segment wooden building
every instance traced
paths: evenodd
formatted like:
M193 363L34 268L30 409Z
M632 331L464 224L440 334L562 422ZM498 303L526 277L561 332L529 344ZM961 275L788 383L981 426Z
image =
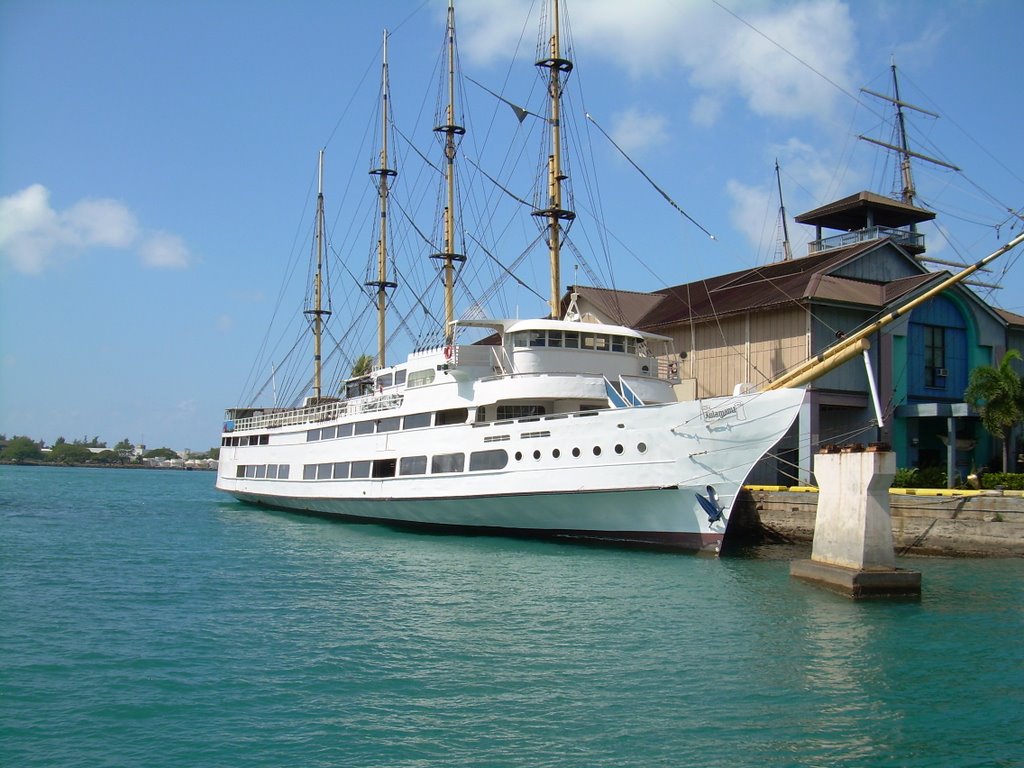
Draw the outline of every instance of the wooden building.
M583 315L662 334L674 338L682 398L727 395L738 387L757 388L854 331L940 282L948 273L930 272L918 258L925 250L924 236L916 231L916 224L935 218L932 212L864 191L796 217L797 222L816 227L817 235L806 256L671 287L649 294L577 287L577 306ZM892 444L900 467L950 466L958 477L998 462L999 448L982 428L976 413L962 399L970 371L978 365L996 365L1008 348L1024 348L1024 317L993 308L962 283L927 302L872 337L867 364L859 357L812 382L798 422L751 480L789 485L812 483L812 457L822 444L883 441ZM869 382L869 367L877 386L883 425L879 428Z

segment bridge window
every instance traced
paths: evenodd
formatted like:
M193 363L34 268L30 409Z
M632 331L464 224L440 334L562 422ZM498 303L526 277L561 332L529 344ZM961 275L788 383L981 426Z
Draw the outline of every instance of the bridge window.
M408 380L407 387L412 388L422 386L432 383L434 381L436 373L434 369L427 369L425 370L415 371L408 376Z
M541 405L534 405L522 404L520 405L499 405L497 408L497 419L500 421L510 419L515 419L532 417L545 415L546 411L545 406Z

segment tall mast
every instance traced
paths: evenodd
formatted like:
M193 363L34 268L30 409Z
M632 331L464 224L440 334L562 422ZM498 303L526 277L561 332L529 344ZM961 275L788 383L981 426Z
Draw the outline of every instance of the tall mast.
M900 97L895 61L891 60L891 70L895 105L898 124L901 151L901 173L903 186L901 200L905 203L912 205L916 192L912 176L908 141L907 140L905 120Z
M916 158L956 171L960 171L959 167L943 161L911 150L907 137L904 107L938 119L939 115L914 105L901 101L894 59L891 63L891 69L894 95L890 97L865 88L859 89L863 92L891 103L896 111L899 145L893 145L861 135L857 138L896 152L900 157L902 190L901 195L902 202L912 205L916 192L911 171L911 157Z
M548 91L550 102L550 119L552 150L548 160L548 207L533 211L533 215L547 219L550 268L550 312L552 318L559 318L561 293L560 284L560 265L561 221L575 219L575 213L562 207L562 182L567 178L562 171L560 113L562 89L561 74L568 76L573 67L572 62L561 57L560 40L559 0L552 0L552 33L550 39L549 57L536 62L536 66L548 69Z
M434 131L445 136L444 151L445 161L446 204L443 221L443 251L430 257L443 260L445 316L444 336L446 346L452 343L455 317L454 298L455 263L466 261L466 256L455 251L455 161L457 150L457 138L465 134L465 128L455 123L455 27L454 0L449 0L446 32L447 54L447 86L448 100L443 124L435 127Z
M780 209L779 214L783 230L783 255L784 261L788 261L792 260L792 253L788 230L787 218L783 198L779 164L776 158L775 165L775 171L780 202Z
M323 165L324 149L319 151L318 170L318 193L315 231L316 267L313 283L313 309L304 312L313 317L314 352L313 381L313 400L318 401L322 395L321 378L322 364L321 347L324 318L330 315L331 311L322 309L323 278L325 234L323 180Z
M378 262L378 275L376 281L369 281L365 285L377 287L378 341L377 364L381 367L386 367L386 309L387 289L397 287L397 283L387 280L387 243L388 223L387 218L389 187L391 180L397 175L397 171L388 167L389 87L387 57L387 44L388 32L384 30L383 37L381 119L381 136L380 167L371 170L369 174L378 176L379 215Z

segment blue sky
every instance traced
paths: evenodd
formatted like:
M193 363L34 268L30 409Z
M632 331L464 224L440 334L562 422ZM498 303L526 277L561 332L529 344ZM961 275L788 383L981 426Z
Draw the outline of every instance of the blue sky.
M45 438L93 436L201 451L218 443L222 413L264 383L263 401L305 378L307 350L301 345L296 369L283 362L299 331L283 322L302 313L318 149L326 146L325 185L333 264L333 337L343 342L336 366L375 348L375 331L358 288L372 260L372 197L369 192L382 31L389 28L389 66L400 161L392 223L412 219L421 233L395 236L402 283L393 301L400 326L389 362L397 362L433 322L416 301L440 305L421 241L431 235L436 178L415 152L437 153L431 132L445 2L311 2L2 0L0 21L0 432ZM940 229L925 229L931 255L950 260L980 258L1014 234L1007 209L1024 206L1018 31L1024 27L1024 5L1012 0L985 2L707 2L576 0L570 3L575 99L684 210L719 238L713 242L681 217L593 130L579 134L597 174L572 169L580 219L572 235L582 256L563 256L563 286L582 260L578 281L643 291L770 262L778 251L774 160L780 159L786 207L791 216L862 189L893 193L893 158L855 138L860 133L890 142L892 115L884 103L858 94L860 86L888 93L890 56L895 56L903 99L942 116L909 115L913 148L961 166L963 174L915 163L919 202L937 211ZM468 214L487 214L486 223L465 224L468 255L457 312L478 301L489 315L544 315L547 287L543 257L519 253L538 234L530 221L515 224L479 178L462 182ZM528 1L465 0L456 7L462 72L515 102L541 110L534 67L537 21ZM471 83L460 94L473 115L460 153L527 196L514 161L532 167L535 153L525 147L511 110ZM985 296L992 304L1024 314L1024 267L1013 252L989 279L1005 287ZM545 298L520 288L493 294L499 271L484 247ZM582 220L600 208L606 229L589 234ZM789 222L798 256L811 233Z

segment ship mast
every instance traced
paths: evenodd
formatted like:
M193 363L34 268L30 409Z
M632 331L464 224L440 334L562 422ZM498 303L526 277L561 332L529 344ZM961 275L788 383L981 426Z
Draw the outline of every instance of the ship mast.
M378 340L377 363L379 367L386 367L386 310L387 288L397 288L397 283L387 280L387 243L388 223L387 219L389 188L390 181L397 175L397 171L388 167L389 83L388 79L387 48L388 32L384 29L383 38L383 46L381 100L381 136L380 167L369 170L369 174L378 176L379 213L378 262L378 271L377 280L365 284L376 288L376 300L378 315Z
M322 361L321 350L324 318L330 315L331 311L322 308L323 277L325 234L323 180L323 165L324 149L319 151L318 170L318 194L315 230L316 254L316 267L313 283L313 309L307 310L303 313L313 317L314 352L313 381L313 402L319 401L322 393L321 382Z
M916 192L911 171L911 157L916 158L956 171L960 170L957 166L910 150L906 132L906 125L903 109L908 108L936 118L940 115L900 100L895 61L891 61L891 70L894 95L890 97L861 87L861 91L890 103L895 107L900 144L898 146L890 144L861 135L857 138L896 152L900 157L902 187L901 198L902 202L912 205Z
M454 0L449 0L446 31L447 51L447 86L448 100L443 124L435 127L434 131L445 136L444 142L446 197L446 205L443 218L443 252L431 255L431 258L443 260L443 272L445 313L444 337L446 346L451 345L453 341L455 315L454 298L455 262L465 262L466 256L455 251L455 162L458 138L465 134L465 128L455 123L455 25Z
M562 182L568 178L562 171L560 111L563 84L561 78L563 72L567 78L573 67L572 61L561 57L560 40L559 0L552 0L552 33L550 39L549 57L536 62L536 66L548 70L548 93L550 101L551 154L548 159L548 207L533 211L532 215L547 219L550 271L550 312L552 318L558 319L560 315L560 265L561 221L570 221L575 218L575 213L562 207Z
M781 221L783 232L783 261L792 261L792 253L788 230L787 218L784 204L779 164L776 158L775 165L775 172L779 196L780 204L779 216Z

